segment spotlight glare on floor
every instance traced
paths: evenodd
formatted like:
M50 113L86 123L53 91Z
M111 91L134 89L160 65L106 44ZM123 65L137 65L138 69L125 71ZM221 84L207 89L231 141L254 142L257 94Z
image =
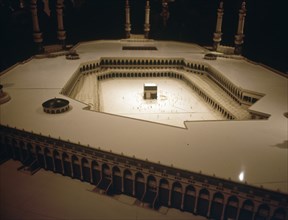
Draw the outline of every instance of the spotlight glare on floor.
M242 171L239 175L239 177L238 177L241 182L244 181L244 171Z

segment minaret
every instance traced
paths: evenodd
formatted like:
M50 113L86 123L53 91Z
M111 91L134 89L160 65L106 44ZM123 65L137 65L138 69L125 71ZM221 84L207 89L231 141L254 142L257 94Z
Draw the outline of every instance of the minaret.
M145 38L149 38L150 26L150 9L149 0L146 1L145 14L145 19L144 30L144 34Z
M222 38L221 39L222 33L222 24L224 11L223 6L223 1L221 1L219 5L219 7L217 11L217 20L216 29L214 33L213 42L214 42L213 46L213 50L216 51L217 51L218 48L221 42Z
M61 43L63 48L67 47L66 46L65 39L66 41L66 31L64 30L63 19L63 1L65 0L57 0L56 10L57 12L57 20L58 26L57 37L58 39Z
M169 19L169 13L168 4L168 0L162 0L162 11L160 15L162 16L163 20L163 24L164 28L166 28L168 19Z
M130 15L130 11L129 0L126 0L125 9L126 15L126 19L125 28L126 38L130 38L131 32L131 28Z
M43 52L43 48L42 41L43 43L42 33L40 31L38 19L37 4L37 0L31 0L30 7L31 12L32 16L33 30L33 39L37 46L38 52Z
M237 34L235 35L235 39L234 44L235 42L235 48L234 53L238 55L240 55L242 52L242 47L244 40L243 42L244 34L244 26L246 14L246 4L245 0L242 3L241 9L239 11L239 16L238 25Z

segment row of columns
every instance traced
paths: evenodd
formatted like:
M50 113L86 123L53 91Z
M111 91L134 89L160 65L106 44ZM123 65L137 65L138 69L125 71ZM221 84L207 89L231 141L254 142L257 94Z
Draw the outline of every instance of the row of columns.
M33 29L33 37L34 41L38 47L38 51L43 51L43 47L42 43L43 41L43 37L39 25L37 5L37 0L31 0L30 7L32 15ZM244 36L244 27L246 12L246 5L245 0L242 3L241 9L239 11L239 16L237 33L235 36L235 54L241 54ZM56 10L57 14L57 23L58 27L57 36L58 39L61 43L64 49L65 48L66 32L64 29L63 18L63 9L64 5L63 4L64 0L57 0ZM213 48L216 52L219 47L222 39L222 24L224 11L223 6L223 1L221 1L218 9L217 16L216 31L215 29L213 40L214 41ZM125 28L126 38L131 38L131 28L130 9L129 0L125 0ZM149 38L150 26L150 4L149 0L146 0L145 13L144 34L145 38Z
M126 38L130 38L131 36L131 24L130 13L130 9L129 0L126 0L125 3L125 22L125 28ZM150 26L150 1L148 0L146 0L145 13L144 31L144 37L148 39L149 38Z
M237 32L235 36L235 40L234 42L235 46L234 53L238 55L240 55L242 52L242 48L244 41L244 28L246 13L246 4L245 0L243 0L241 7L239 11L239 15ZM222 26L224 10L223 5L223 1L221 0L219 7L217 11L217 18L216 29L213 36L213 50L217 51L218 50L221 43L222 37Z
M43 52L43 38L42 33L40 29L39 21L38 17L37 2L39 0L31 0L30 4L30 8L32 16L33 30L33 39L38 48L37 48L39 52ZM57 24L58 28L57 33L57 37L61 44L63 48L63 50L66 46L65 39L66 41L66 31L64 30L63 15L63 11L64 3L63 5L64 0L57 0L56 8L57 16ZM48 1L50 0L45 0Z
M229 194L213 189L208 189L196 183L191 184L179 181L162 176L133 169L124 165L111 163L107 160L106 162L84 157L85 156L77 155L58 149L50 149L46 147L32 144L21 141L16 141L15 139L4 141L3 136L1 139L4 146L13 154L13 158L17 159L19 158L22 162L27 160L27 158L32 157L41 161L40 157L42 157L44 168L53 171L89 182L98 186L104 178L108 178L110 182L107 189L111 186L120 190L119 192L123 193L127 192L126 185L128 180L132 181L132 184L128 191L131 192L132 196L136 196L139 200L144 202L146 193L153 191L153 203L150 199L153 208L156 200L164 190L166 195L165 204L169 207L173 207L184 210L189 206L189 211L202 215L218 219L225 219L229 218L245 220L247 216L243 214L243 210L250 211L249 220L262 219L284 220L287 215L284 207L273 207L261 202ZM233 214L226 212L229 207L235 207ZM187 195L190 200L193 196L193 207L187 200ZM140 183L142 186L141 190L135 186ZM96 183L94 180L95 175L94 171L97 171ZM69 171L67 171L67 165L69 165ZM121 186L116 184L121 182Z

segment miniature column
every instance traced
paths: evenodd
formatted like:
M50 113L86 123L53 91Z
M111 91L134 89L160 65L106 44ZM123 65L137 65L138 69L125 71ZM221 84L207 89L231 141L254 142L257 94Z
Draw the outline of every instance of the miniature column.
M240 55L242 52L242 47L244 40L243 42L244 34L244 26L246 14L246 3L244 0L242 3L241 9L239 11L239 16L238 25L237 34L235 35L235 39L234 44L235 42L235 48L234 53L238 55Z
M169 188L168 201L168 207L172 207L171 206L172 201L171 203L172 195L172 185L170 189Z
M144 30L144 34L145 38L149 38L150 26L150 7L149 0L146 1L145 14L145 19Z
M84 181L83 170L83 166L84 168L82 161L79 161L80 173L80 180L83 181Z
M57 20L58 26L57 37L60 42L61 42L63 49L65 49L66 45L65 41L66 39L66 31L64 30L63 19L63 1L65 0L57 0L56 10L57 12Z
M33 28L33 39L37 47L38 52L43 52L43 48L42 41L43 43L42 33L40 31L38 19L37 6L37 0L31 0L30 8L32 16Z
M61 160L62 171L62 175L66 175L65 174L64 161L63 154Z
M223 6L223 1L221 1L217 12L217 20L216 29L214 33L213 42L214 42L213 46L213 50L216 51L217 51L218 48L220 44L222 39L221 40L222 32L222 24L224 11Z
M135 190L135 182L136 181L134 177L134 180L132 185L133 188L132 188L132 194L134 198L136 194L136 190ZM134 176L135 177L135 176Z
M226 219L224 218L225 216L226 206L228 201L228 197L224 195L223 205L221 217L221 220L222 220Z
M52 156L51 154L52 158L52 160L53 170L51 171L56 172L55 158L52 152Z
M213 198L214 197L210 198L208 206L208 211L207 216L209 219L210 215L212 206ZM210 190L209 193L210 195ZM211 192L211 194L212 194L212 193Z
M47 160L45 152L43 151L44 165L44 169L47 170Z
M69 158L70 160L71 173L71 177L74 178L74 172L73 165L73 161L71 157Z
M181 210L185 209L184 208L184 203L185 193L182 193L181 202Z
M125 188L124 190L125 179L125 175L124 170L121 170L122 179L121 180L121 192L124 193L124 192Z
M93 184L93 168L92 161L89 162L90 166L90 183Z
M129 0L126 0L125 8L126 18L125 28L126 38L130 38L131 32L131 26L130 15L130 11Z

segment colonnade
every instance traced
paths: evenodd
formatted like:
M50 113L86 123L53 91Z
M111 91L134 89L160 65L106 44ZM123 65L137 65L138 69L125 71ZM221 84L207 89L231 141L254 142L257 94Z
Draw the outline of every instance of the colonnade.
M52 141L47 141L40 143L38 138L37 143L32 140L24 140L22 137L18 139L16 137L6 136L1 134L1 146L5 148L11 157L24 163L28 164L36 160L42 168L90 183L96 186L98 190L108 194L125 194L135 198L135 204L146 205L157 210L160 206L170 207L214 219L225 220L231 219L242 220L285 220L287 216L287 211L282 205L271 205L276 203L274 202L270 203L252 196L244 196L239 192L235 188L232 193L224 188L220 182L217 187L213 187L204 176L204 182L200 182L196 179L184 180L179 172L174 177L168 170L174 168L168 168L159 172L157 165L153 164L146 166L142 166L140 161L137 166L130 160L123 160L123 157L116 160L117 155L109 155L102 157L97 156L92 151L88 154L81 153L76 150L54 145Z
M236 117L220 103L213 99L208 93L195 83L190 80L186 77L183 77L183 81L187 82L188 85L209 105L215 110L220 113L223 117L229 120L233 120L237 118Z
M99 80L103 80L113 78L142 78L165 77L169 77L178 79L182 79L183 77L182 75L177 73L166 71L157 71L159 72L153 71L140 71L142 72L133 71L135 72L131 71L120 72L114 71L110 71L108 72L97 74L97 79Z
M107 78L153 77L169 77L183 79L182 75L191 74L205 75L213 81L205 83L216 83L228 95L236 102L239 106L243 104L250 106L264 95L259 94L256 96L251 92L247 92L235 85L228 79L216 70L206 63L188 61L180 58L136 58L118 58L102 58L99 60L81 64L79 68L62 90L62 94L69 95L71 91L74 87L82 74L91 73L96 73L97 80L109 79ZM197 92L211 107L222 114L226 118L230 120L240 118L232 114L233 110L228 110L230 107L225 108L219 101L216 101L202 89L190 80L186 81L196 93ZM198 91L194 89L198 87ZM236 104L232 109L236 108Z
M235 116L222 105L215 100L200 87L183 75L179 73L171 71L164 70L162 71L152 71L154 70L147 71L141 70L143 71L137 71L129 70L123 71L117 70L119 71L106 71L102 73L97 73L96 77L99 81L108 79L117 78L153 78L158 77L156 78L164 77L173 78L182 80L188 84L192 90L196 92L203 100L215 110L221 114L224 118L231 120L236 119Z
M228 91L227 94L231 96L234 100L240 104L242 103L239 101L243 99L243 94L242 90L235 85L229 80L220 73L215 70L213 70L210 68L208 72L208 77L209 75L211 79L217 83L220 87L224 89L224 91Z

